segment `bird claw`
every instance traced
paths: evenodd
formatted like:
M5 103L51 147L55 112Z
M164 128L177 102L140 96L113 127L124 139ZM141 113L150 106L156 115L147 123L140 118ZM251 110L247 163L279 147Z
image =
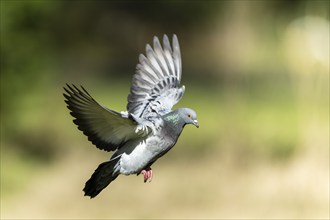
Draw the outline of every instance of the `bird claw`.
M153 172L151 168L149 166L149 168L142 170L141 173L142 174L144 178L144 182L151 182L153 177Z

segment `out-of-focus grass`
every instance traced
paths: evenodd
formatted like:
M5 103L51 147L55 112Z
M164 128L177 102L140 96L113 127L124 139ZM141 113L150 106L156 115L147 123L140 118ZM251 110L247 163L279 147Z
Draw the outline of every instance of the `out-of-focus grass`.
M292 160L289 165L281 166L263 163L252 168L242 167L238 169L222 156L215 154L206 156L201 160L196 159L192 160L182 156L180 160L172 160L168 158L163 158L154 166L155 176L152 183L144 184L140 176L120 177L106 189L95 199L91 200L83 197L81 190L85 181L97 165L102 159L94 153L82 152L78 149L74 154L58 160L57 164L48 168L47 172L43 172L39 177L29 184L24 192L8 200L2 208L2 218L27 218L42 219L55 218L60 219L75 218L92 219L127 218L230 218L307 218L317 219L327 217L327 195L323 190L327 185L327 172L323 163L315 163L314 156L304 157ZM308 175L312 173L312 178Z

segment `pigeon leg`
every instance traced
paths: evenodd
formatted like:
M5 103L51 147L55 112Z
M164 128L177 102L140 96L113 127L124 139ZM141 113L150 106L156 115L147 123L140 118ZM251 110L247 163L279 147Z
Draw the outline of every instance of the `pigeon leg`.
M144 178L144 182L148 182L147 181L151 182L153 177L153 172L151 168L152 167L148 167L148 168L142 170L141 173L142 174Z

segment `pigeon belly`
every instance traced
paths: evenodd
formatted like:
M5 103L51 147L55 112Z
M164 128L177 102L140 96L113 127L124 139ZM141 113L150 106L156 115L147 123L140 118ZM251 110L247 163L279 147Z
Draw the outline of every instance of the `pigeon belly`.
M123 153L120 160L120 173L123 174L128 175L132 174L139 173L149 164L159 158L166 151L174 145L166 141L162 137L158 136L149 136L147 139L140 141L136 147L129 153Z

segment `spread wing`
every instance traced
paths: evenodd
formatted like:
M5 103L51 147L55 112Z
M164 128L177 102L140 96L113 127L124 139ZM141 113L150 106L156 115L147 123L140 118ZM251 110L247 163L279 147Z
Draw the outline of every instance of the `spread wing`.
M180 87L181 75L182 70L181 61L181 57L179 45L176 35L173 36L172 47L171 46L168 37L164 34L163 41L163 49L157 37L154 37L153 42L153 50L149 44L146 45L146 56L140 54L136 72L133 77L131 89L130 93L128 97L127 111L139 118L147 118L156 114L164 115L170 111L173 106L180 100L184 93L185 88L184 86Z
M72 84L72 87L67 84L67 88L63 87L66 93L63 94L66 99L65 101L69 110L71 110L70 114L75 118L73 121L83 133L87 136L89 141L90 141L100 149L108 151L112 151L115 150L124 144L128 140L146 135L146 130L139 129L139 125L133 118L128 115L122 115L119 113L102 106L92 98L90 94L81 86L81 90Z

